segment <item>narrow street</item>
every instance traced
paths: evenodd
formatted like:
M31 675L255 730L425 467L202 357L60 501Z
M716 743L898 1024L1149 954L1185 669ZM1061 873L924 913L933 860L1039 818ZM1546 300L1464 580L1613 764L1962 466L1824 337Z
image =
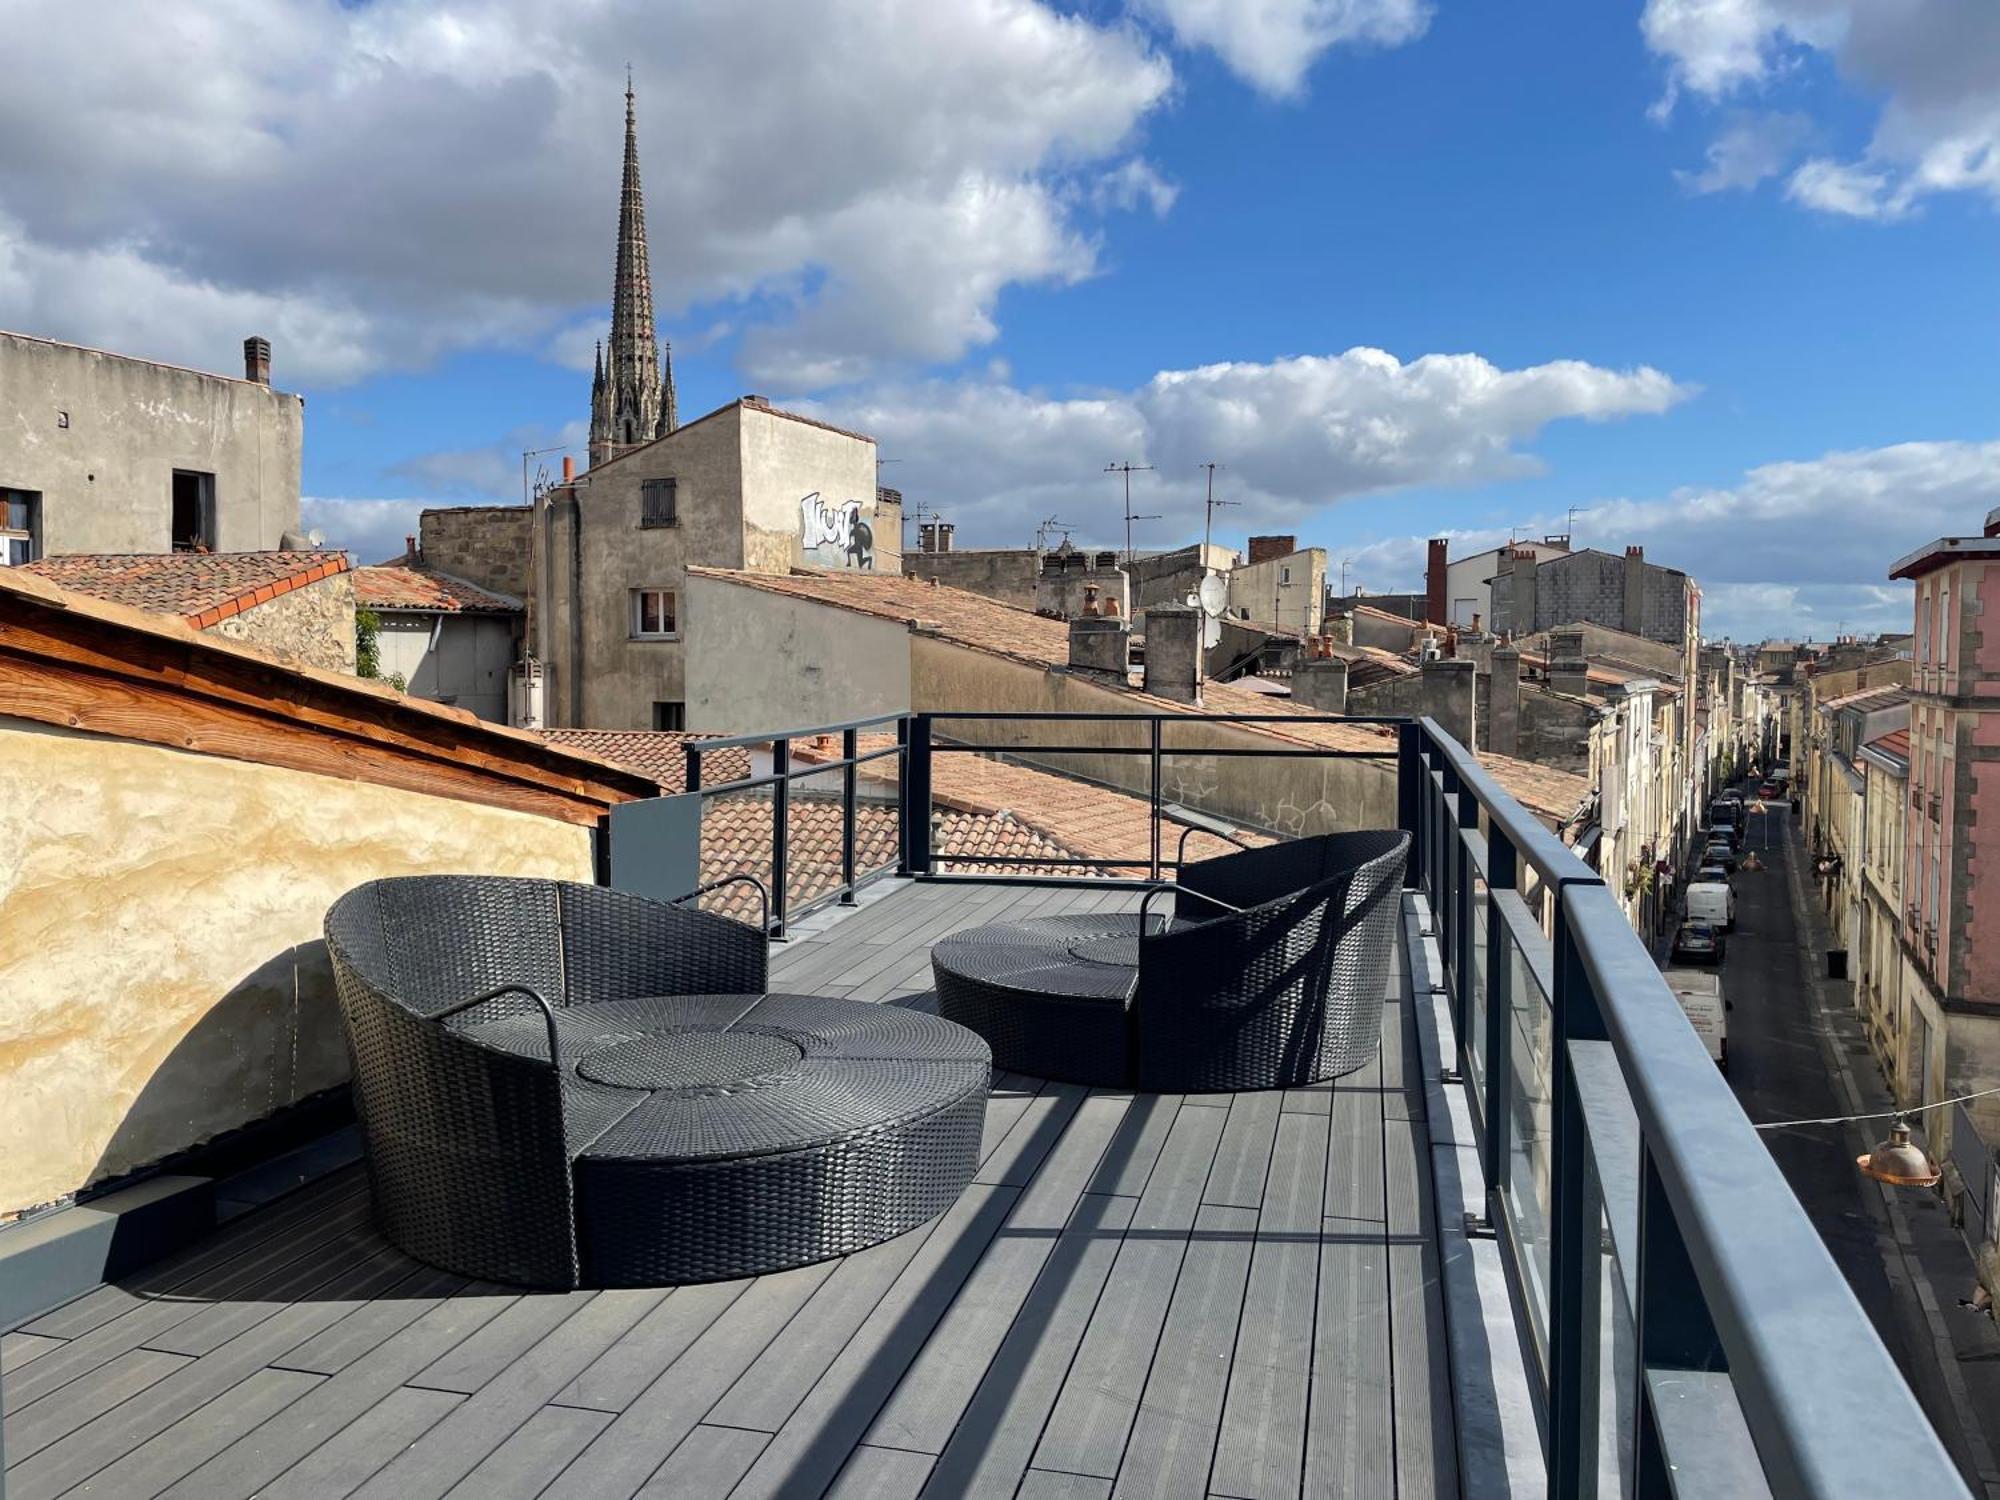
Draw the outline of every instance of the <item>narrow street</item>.
M2000 1445L2000 1328L1958 1305L1974 1285L1971 1263L1937 1196L1920 1190L1888 1188L1861 1175L1854 1160L1886 1132L1886 1121L1862 1124L1803 1126L1761 1135L1976 1494L2000 1498L2000 1474L1992 1454ZM1750 814L1744 853L1754 850L1766 868L1736 873L1737 921L1722 971L1728 1014L1729 1081L1752 1122L1845 1115L1889 1108L1891 1101L1851 1003L1851 983L1825 980L1826 927L1793 816L1784 802L1771 801L1765 814Z

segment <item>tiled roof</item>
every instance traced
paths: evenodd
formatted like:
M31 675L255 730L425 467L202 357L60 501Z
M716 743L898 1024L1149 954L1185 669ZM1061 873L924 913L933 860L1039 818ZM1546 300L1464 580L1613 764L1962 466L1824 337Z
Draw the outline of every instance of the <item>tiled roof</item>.
M449 574L394 564L381 564L353 569L357 603L373 609L450 612L519 613L524 607L519 599L482 588Z
M631 731L561 728L540 730L543 739L615 762L654 778L669 794L685 791L685 745L710 736L666 731ZM708 786L748 778L752 772L749 750L737 748L702 756L702 780Z
M1893 707L1912 700L1908 687L1898 686L1886 688L1877 686L1863 689L1828 701L1819 706L1826 710L1852 709L1865 713Z
M1063 622L962 590L915 578L886 573L796 569L786 575L692 566L687 573L785 596L806 599L936 632L942 640L1040 668L1063 665L1068 661L1068 626ZM1537 813L1566 819L1588 792L1584 778L1502 756L1481 756L1501 785ZM1240 727L1244 731L1332 749L1393 751L1390 728L1360 724L1279 722ZM1209 712L1306 719L1322 717L1317 709L1212 680L1203 686L1204 708ZM1106 685L1130 698L1135 711L1190 712L1188 706L1104 679Z
M130 554L78 554L46 558L23 566L25 570L70 590L127 607L180 617L196 629L204 629L295 589L349 570L345 553L322 551L274 551L270 552Z

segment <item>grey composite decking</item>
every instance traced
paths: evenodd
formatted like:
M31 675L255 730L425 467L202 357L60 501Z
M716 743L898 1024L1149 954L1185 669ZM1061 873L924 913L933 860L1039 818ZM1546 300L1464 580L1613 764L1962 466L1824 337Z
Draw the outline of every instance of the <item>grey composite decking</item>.
M560 1497L1294 1496L1420 1497L1458 1493L1418 1052L1405 977L1393 983L1380 1061L1332 1085L1256 1095L1154 1096L996 1078L976 1182L934 1223L844 1260L754 1279L673 1289L526 1295L426 1268L390 1249L369 1225L365 1179L353 1169L308 1186L120 1285L101 1288L0 1339L8 1500L66 1495L190 1497ZM1008 917L1134 905L1130 893L929 883L881 890L860 911L810 921L774 955L771 986L886 1000L929 987L927 945L952 928Z

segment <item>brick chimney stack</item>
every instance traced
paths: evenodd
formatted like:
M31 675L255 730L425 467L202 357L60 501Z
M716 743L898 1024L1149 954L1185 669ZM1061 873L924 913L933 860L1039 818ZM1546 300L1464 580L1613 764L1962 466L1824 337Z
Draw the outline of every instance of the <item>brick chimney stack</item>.
M1425 618L1428 623L1441 626L1447 622L1447 588L1448 538L1434 538L1429 541L1426 577L1426 597Z
M244 341L245 380L268 387L271 383L271 346L268 340L259 336L251 336Z
M562 460L562 482L566 485L573 483L575 476L575 461L573 456L565 454Z

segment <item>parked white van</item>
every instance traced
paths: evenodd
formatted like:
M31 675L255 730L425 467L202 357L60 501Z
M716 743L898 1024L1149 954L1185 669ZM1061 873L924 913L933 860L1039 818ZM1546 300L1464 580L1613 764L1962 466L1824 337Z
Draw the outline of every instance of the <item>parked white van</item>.
M1728 884L1710 881L1692 883L1685 889L1686 920L1710 923L1732 932L1735 926L1735 894Z
M1701 1038L1719 1069L1727 1071L1727 1023L1721 976L1712 970L1668 969L1663 975L1695 1031Z

